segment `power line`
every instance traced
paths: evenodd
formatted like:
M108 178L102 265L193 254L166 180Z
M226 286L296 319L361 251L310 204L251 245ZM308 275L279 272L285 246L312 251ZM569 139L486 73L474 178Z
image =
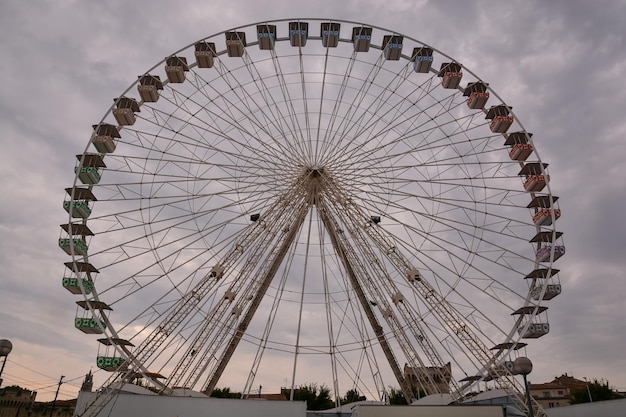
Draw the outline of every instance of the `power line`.
M13 379L18 380L18 382L22 384L35 385L46 384L43 386L36 387L31 389L38 392L43 391L49 388L57 386L57 378L54 378L16 362L10 361L11 364L16 365L27 370L36 374L45 377L50 381L34 381L30 380L10 374L8 375ZM81 386L78 384L72 384L72 382L83 379L85 375L82 375L69 379L62 383L76 387Z
M28 370L41 376L43 376L51 380L56 381L56 378L54 378L48 375L46 375L38 371L32 369L19 363L12 361L10 361L11 364L16 365L20 367Z
M28 380L20 376L13 374L9 372L5 372L4 376L5 375L9 377L5 379L9 379L12 381L16 381L20 383L27 382L27 383L39 385L40 384L47 384L51 381L47 380L42 380L36 381Z
M57 386L57 383L56 383L37 388L35 388L36 391L40 391L55 387ZM79 387L79 385L66 383L67 382L63 382L63 384L68 385L70 385L74 387Z

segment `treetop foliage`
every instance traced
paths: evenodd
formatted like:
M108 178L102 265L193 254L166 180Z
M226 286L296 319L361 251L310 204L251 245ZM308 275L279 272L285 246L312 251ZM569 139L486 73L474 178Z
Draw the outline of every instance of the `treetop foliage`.
M315 383L308 383L300 386L294 390L294 401L306 401L308 410L324 410L332 408L336 405L331 398L330 390L324 383L320 386ZM288 399L290 395L290 390L286 389L283 393Z
M570 404L576 404L585 403L593 401L601 401L624 398L624 396L610 387L607 379L593 379L592 381L588 382L586 386L576 389L572 389L570 393Z

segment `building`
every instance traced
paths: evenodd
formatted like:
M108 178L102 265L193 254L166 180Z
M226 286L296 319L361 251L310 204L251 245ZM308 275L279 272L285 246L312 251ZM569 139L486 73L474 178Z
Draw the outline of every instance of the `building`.
M422 367L414 368L405 364L404 367L404 376L411 386L420 390L426 395L430 395L440 393L450 393L451 369L451 363L449 362L442 367ZM430 381L431 379L438 388L435 392Z
M586 382L577 379L572 376L567 375L567 373L555 378L553 381L547 383L533 384L529 384L530 395L545 409L552 408L561 407L569 405L572 390L582 389L586 387Z
M78 399L60 400L45 402L35 402L37 392L16 386L11 386L0 389L0 417L73 417L76 405ZM93 384L93 378L91 371L86 376L80 391L91 391Z
M58 400L55 402L38 402L34 403L28 414L23 414L24 416L33 417L48 417L52 415L52 417L73 417L77 400L75 399L71 399L69 400Z
M570 389L557 383L549 382L550 383L530 384L529 389L532 397L545 409L565 406L569 405L570 393Z
M0 389L0 417L20 417L29 415L29 412L35 403L35 400L37 393L17 386L10 386Z

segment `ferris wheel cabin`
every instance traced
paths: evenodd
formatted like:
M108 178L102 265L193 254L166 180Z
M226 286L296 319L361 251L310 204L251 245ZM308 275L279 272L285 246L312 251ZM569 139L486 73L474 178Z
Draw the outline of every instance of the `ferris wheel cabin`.
M273 50L275 44L277 33L276 29L276 25L266 25L257 25L257 37L259 46L261 50Z
M438 76L442 78L442 84L443 88L450 89L456 89L460 84L463 75L461 71L462 67L460 63L452 62L450 63L442 63Z
M549 307L529 305L529 306L522 307L512 313L512 315L521 315L521 324L517 330L522 338L539 338L549 333L550 327L548 322L542 320L546 319L543 314ZM525 321L526 316L534 317L529 321Z
M534 148L528 141L534 135L531 133L521 131L508 134L506 138L505 145L510 147L509 155L510 159L522 162L526 160L533 152Z
M399 60L401 56L403 44L403 36L395 35L385 35L383 39L384 51L384 55L386 60Z
M536 253L536 260L539 262L549 262L552 256L552 252L554 252L553 261L555 261L565 254L565 247L561 245L554 245L556 239L560 238L563 233L559 232L543 231L545 232L540 232L529 242L538 244L539 248Z
M352 35L351 39L353 44L354 52L368 52L370 48L371 43L372 27L362 27L354 27L352 31Z
M324 47L333 47L333 48L338 46L340 31L340 24L332 22L325 22L321 23L321 27L320 31L322 39L322 43Z
M75 320L75 327L84 333L89 334L102 334L104 329L106 329L106 322L103 318L105 314L105 311L112 311L112 308L105 303L100 301L90 300L88 301L82 300L76 302L78 311L82 310L82 314L77 313ZM97 310L98 314L103 317L94 317L91 313L91 309Z
M528 192L538 192L543 190L550 179L549 175L544 173L545 168L549 165L544 163L542 164L533 162L525 164L521 170L518 175L526 177L523 187Z
M430 71L433 61L433 49L428 47L418 47L413 50L412 60L414 64L414 71L417 73L427 73Z
M117 99L114 99L115 105L116 106L112 111L116 121L120 126L126 126L135 124L136 118L135 113L141 111L136 99L123 96Z
M159 93L158 91L163 89L163 84L159 76L149 75L151 74L146 74L138 77L139 79L138 92L141 98L145 102L157 102L159 98Z
M97 340L101 345L98 350L96 361L96 364L98 368L108 372L124 372L128 370L128 364L126 360L118 355L117 356L115 346L122 347L125 351L135 346L131 342L125 339L117 338L101 338Z
M560 294L562 290L561 284L552 279L559 273L559 270L554 268L540 268L533 271L524 278L529 279L533 281L530 293L533 300L550 300ZM538 281L542 281L547 279L549 283L545 285L545 291L543 295L541 295L544 285L539 284Z
M289 33L290 45L293 47L304 47L306 44L308 36L308 22L289 22Z
M166 63L165 70L169 82L174 83L181 83L185 81L185 72L189 71L188 65L185 57L171 56L166 59Z
M97 200L89 188L75 187L66 189L67 193L71 198L73 194L73 201L65 200L63 204L64 209L74 218L80 218L84 219L88 218L91 213L91 210L89 206L89 201L95 201Z
M199 68L212 68L214 64L215 50L215 43L202 41L195 43L194 48L195 49L194 54L197 64Z
M94 185L99 183L101 178L100 168L105 168L106 166L101 155L99 154L90 154L78 155L75 156L79 162L79 166L74 167L74 171L78 176L79 180L86 185Z
M506 133L509 128L512 124L514 120L512 116L509 115L512 107L508 106L502 104L502 105L493 106L487 111L486 118L491 120L490 126L490 130L494 133Z
M559 209L552 208L552 204L557 201L559 197L555 196L536 196L526 208L535 208L535 213L533 217L533 223L537 226L548 226L552 225L554 215L554 221L558 220L561 215L561 210Z
M97 125L93 125L94 132L92 136L92 142L97 151L101 153L111 153L115 151L116 147L114 140L116 138L120 138L121 136L116 126L109 124L105 123L101 123Z
M479 81L477 82L473 82L468 84L464 91L463 95L468 97L467 104L470 109L482 109L486 104L489 98L489 93L487 90L488 84Z
M227 53L229 57L243 57L244 50L247 45L245 32L238 32L232 31L225 33Z

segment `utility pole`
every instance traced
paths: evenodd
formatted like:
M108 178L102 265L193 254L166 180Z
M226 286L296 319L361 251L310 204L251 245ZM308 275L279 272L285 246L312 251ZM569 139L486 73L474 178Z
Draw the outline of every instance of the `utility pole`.
M583 377L584 381L585 379L587 394L588 392L589 402L593 402L592 397L589 386L589 382L586 377Z
M63 381L64 376L61 376L59 381L53 402L49 417L52 417L55 407L59 391L62 384L62 379Z

